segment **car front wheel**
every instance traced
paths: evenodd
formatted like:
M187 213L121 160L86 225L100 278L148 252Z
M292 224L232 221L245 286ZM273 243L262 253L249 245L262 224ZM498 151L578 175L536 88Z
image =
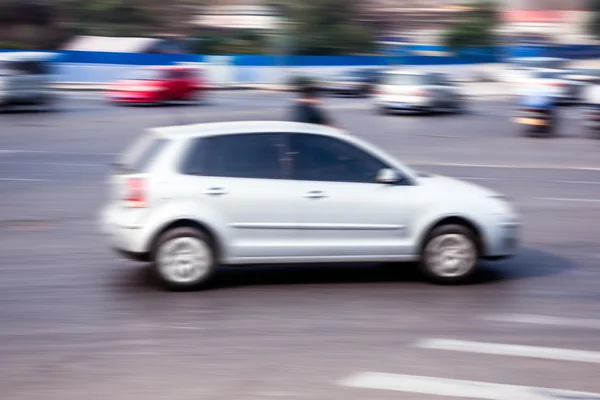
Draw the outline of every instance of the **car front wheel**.
M199 288L207 283L215 272L216 266L216 253L212 240L204 233L195 229L183 227L170 230L166 232L159 238L154 251L154 271L159 280L169 290L187 290Z
M476 269L479 257L479 252L476 238L473 232L464 226L451 224L452 225L443 225L436 228L429 234L422 249L420 267L423 273L432 280L438 283L460 283L466 281L473 273Z

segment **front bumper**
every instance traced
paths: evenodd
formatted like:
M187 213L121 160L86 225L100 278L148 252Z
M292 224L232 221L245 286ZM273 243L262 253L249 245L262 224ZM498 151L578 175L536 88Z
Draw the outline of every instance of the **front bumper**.
M499 222L495 227L492 232L488 232L487 239L485 246L483 257L487 259L499 259L514 256L517 252L520 245L522 224L516 220L508 220L510 221Z

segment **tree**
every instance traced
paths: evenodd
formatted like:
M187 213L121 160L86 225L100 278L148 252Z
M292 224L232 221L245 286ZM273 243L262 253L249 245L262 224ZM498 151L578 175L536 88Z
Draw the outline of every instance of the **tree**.
M497 6L493 1L475 1L467 6L468 8L463 18L452 26L444 35L444 45L454 52L459 52L463 49L471 47L491 47L496 43L495 30L499 23L499 14Z
M591 17L588 24L588 32L597 38L600 38L600 0L588 0L588 9L591 13Z
M374 48L375 36L373 31L361 17L363 11L360 2L343 0L318 0L284 1L274 2L280 5L283 15L289 25L289 35L293 40L293 53L308 55L332 55L370 53Z

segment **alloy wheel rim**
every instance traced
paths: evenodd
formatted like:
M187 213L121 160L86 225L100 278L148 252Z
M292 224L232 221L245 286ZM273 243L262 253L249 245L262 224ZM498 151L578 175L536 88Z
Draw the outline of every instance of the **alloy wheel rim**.
M179 237L168 241L162 245L159 251L157 259L158 265L161 275L170 281L178 283L191 283L199 280L209 272L212 258L211 251L208 245L204 242L198 239L191 237Z
M469 272L475 264L477 258L475 245L468 237L462 234L443 234L432 239L427 245L425 250L426 262L432 272L437 276L450 278L463 276Z

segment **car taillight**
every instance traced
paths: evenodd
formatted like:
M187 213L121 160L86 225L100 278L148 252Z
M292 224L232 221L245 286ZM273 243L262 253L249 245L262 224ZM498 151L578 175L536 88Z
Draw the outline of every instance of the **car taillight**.
M413 96L420 97L428 97L429 95L430 94L426 91L416 91L412 93Z
M547 85L547 86L554 87L562 87L567 86L563 83L550 83L548 84Z
M124 199L126 207L135 208L142 208L146 207L146 180L142 178L129 178L126 184L126 191Z

